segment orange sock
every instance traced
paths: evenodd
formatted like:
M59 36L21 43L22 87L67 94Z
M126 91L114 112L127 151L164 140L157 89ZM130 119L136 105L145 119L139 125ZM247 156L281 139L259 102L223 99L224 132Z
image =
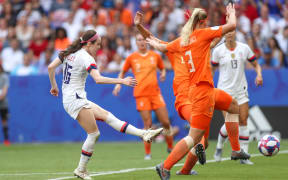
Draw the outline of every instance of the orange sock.
M181 170L181 173L184 174L189 174L193 167L194 167L198 160L197 156L190 151L189 151L187 156L186 159L186 160ZM205 139L203 136L200 143L205 147Z
M181 139L176 145L173 149L172 151L164 162L164 169L170 170L174 164L175 164L180 160L187 154L190 149L189 149L187 144L185 140L183 139Z
M239 134L239 123L237 122L225 122L226 128L228 135L229 140L233 151L240 151Z
M151 154L151 143L145 142L144 140L145 155L146 153L146 155Z
M197 156L191 153L191 151L189 151L185 162L181 170L181 173L184 174L189 174L193 167L194 167L198 160Z
M167 145L168 149L171 149L172 151L173 147L173 136L165 136L165 138Z

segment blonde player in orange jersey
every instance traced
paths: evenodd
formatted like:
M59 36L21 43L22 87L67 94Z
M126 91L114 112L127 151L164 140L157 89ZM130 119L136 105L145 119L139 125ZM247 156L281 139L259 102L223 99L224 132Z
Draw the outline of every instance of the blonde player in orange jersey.
M153 51L147 49L147 45L145 40L141 34L136 34L136 43L139 51L133 53L129 56L127 58L124 64L123 68L119 74L119 78L124 76L127 71L131 68L134 75L138 83L138 85L134 87L134 96L136 100L136 107L140 114L144 123L144 128L147 129L151 128L152 125L151 110L155 111L158 119L164 128L163 133L165 137L167 145L167 151L170 153L173 147L173 142L172 129L169 121L168 114L164 100L161 94L157 79L157 68L161 70L160 75L160 81L165 81L166 71L161 56ZM144 141L145 155L144 160L151 160L151 144ZM118 95L121 87L120 85L116 85L112 93L116 96Z
M215 38L220 37L228 32L233 31L236 27L236 18L234 5L230 4L226 7L228 19L227 24L218 27L206 28L206 22L207 14L203 9L195 8L191 16L181 31L181 37L168 44L160 44L157 40L148 38L147 40L150 45L161 51L180 52L189 70L189 78L190 80L188 97L192 105L190 121L190 131L188 135L177 143L175 147L164 162L156 166L157 172L161 179L166 180L170 179L170 170L173 166L175 164L187 154L191 148L195 146L206 132L205 131L209 128L214 109L216 105L215 100L217 92L214 86L211 70L210 59L210 47L211 43ZM230 126L233 130L229 137L231 143L232 149L231 159L249 159L250 155L241 150L238 139L239 133L238 129L239 125L239 106L235 100L229 95L221 98L221 104L231 105L229 107L229 112L225 118L226 127ZM196 154L199 156L196 148Z
M174 94L176 98L175 102L175 106L176 110L181 118L189 122L193 119L190 119L191 114L192 104L189 100L188 96L189 84L189 72L187 67L180 53L176 52L177 53L172 53L167 50L166 54L171 64L174 71L173 88ZM189 152L183 167L182 166L181 170L176 172L177 175L194 175L198 172L191 170L195 165L198 159L195 153L195 149L192 148ZM235 107L235 104L231 104L232 100L223 103L222 99L230 99L228 94L218 89L215 89L215 109L222 110L226 110L230 113L232 113L228 111L234 108L229 109L230 105ZM154 37L147 29L143 27L141 23L143 15L139 12L137 12L134 21L135 24L140 33L146 38L152 38L156 40L161 43L167 44L167 42L162 41ZM206 148L208 147L209 128L205 130L205 134L200 143ZM210 44L210 48L215 47L220 40L220 38L214 39L212 43ZM203 159L198 160L201 164L205 163L205 156L199 156ZM186 11L185 16L188 20L191 15L190 11ZM226 131L233 133L234 129L228 126ZM199 147L201 151L201 145L198 145L196 149L199 154Z

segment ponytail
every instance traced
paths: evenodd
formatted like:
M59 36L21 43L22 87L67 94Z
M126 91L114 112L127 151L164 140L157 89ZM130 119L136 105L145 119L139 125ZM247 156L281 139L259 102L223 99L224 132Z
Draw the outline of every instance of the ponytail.
M83 46L87 45L88 42L95 43L98 37L96 31L92 30L87 30L83 35L83 36L74 41L71 45L69 45L67 49L60 52L59 55L60 60L63 62L65 57L69 56L71 54L76 52L82 48Z
M182 29L181 34L181 46L185 46L189 45L189 38L193 31L194 31L197 24L200 20L200 23L204 23L203 22L201 22L207 18L207 14L203 9L199 8L195 8L192 14Z

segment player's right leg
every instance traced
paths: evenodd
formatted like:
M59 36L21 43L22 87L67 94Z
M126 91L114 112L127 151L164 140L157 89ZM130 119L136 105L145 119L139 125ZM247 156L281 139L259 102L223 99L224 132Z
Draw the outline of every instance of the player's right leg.
M128 123L124 121L122 121L117 118L111 113L110 112L105 110L99 106L94 103L90 101L90 105L93 111L94 116L94 120L101 120L105 122L113 128L118 131L124 133L137 136L142 138L144 141L149 142L150 142L163 131L163 128L161 128L154 130L147 130L139 129Z
M222 151L224 144L227 139L228 135L225 124L223 124L220 130L218 135L218 139L216 147L216 150L214 155L214 159L218 162L220 162L222 157ZM226 117L226 113L224 110L223 113L224 117Z
M94 150L94 146L100 135L93 113L92 109L82 108L79 113L77 117L77 121L86 132L87 133L87 137L82 147L82 152L78 166L74 171L74 175L82 179L88 180L92 179L91 178L87 171L87 165L92 155Z
M7 108L2 109L0 110L2 122L2 129L4 137L4 144L5 146L9 146L10 144L8 130L8 118L9 114L7 113L9 113Z
M250 155L241 150L239 140L239 107L237 101L234 99L228 94L222 90L218 89L215 88L215 109L217 109L227 111L225 118L225 124L228 136L232 149L231 159L233 160L242 159L249 159Z

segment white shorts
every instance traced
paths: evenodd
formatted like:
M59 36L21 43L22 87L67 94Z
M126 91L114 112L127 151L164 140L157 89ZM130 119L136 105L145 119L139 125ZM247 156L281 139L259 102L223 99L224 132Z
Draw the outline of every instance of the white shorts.
M89 108L87 109L91 108L91 101L90 101L86 99L76 99L74 100L69 103L63 103L64 108L67 113L74 119L76 120L81 109L84 108Z
M234 93L227 93L230 94L238 103L238 105L241 105L245 103L249 102L248 93L247 91L240 91L242 92Z

